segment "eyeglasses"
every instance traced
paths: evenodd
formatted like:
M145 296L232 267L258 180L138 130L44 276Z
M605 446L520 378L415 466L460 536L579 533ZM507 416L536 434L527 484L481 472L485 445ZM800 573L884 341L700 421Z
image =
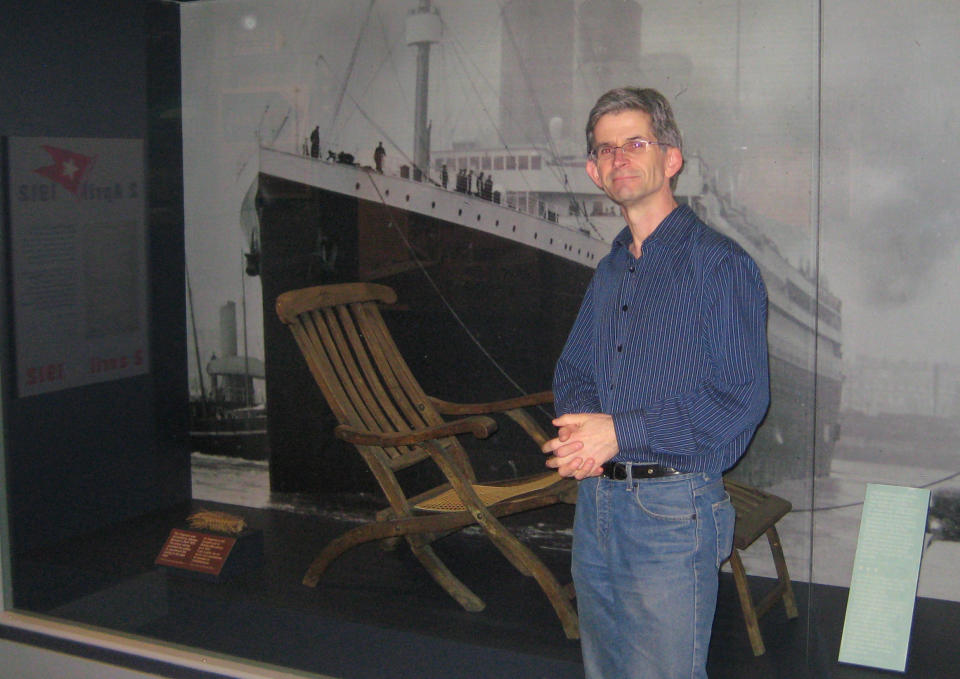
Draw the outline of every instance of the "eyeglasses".
M588 157L595 162L604 161L610 161L614 159L617 150L622 150L625 156L636 156L645 152L650 145L670 146L666 143L641 139L635 139L627 142L620 146L610 145L602 145L597 147L590 152Z

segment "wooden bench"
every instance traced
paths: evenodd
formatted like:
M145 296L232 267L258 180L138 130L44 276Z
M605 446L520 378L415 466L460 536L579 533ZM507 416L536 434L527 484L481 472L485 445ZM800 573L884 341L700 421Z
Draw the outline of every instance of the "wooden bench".
M746 627L753 652L756 656L765 654L765 647L757 620L782 599L789 620L799 616L782 547L775 524L793 508L790 502L777 496L725 478L725 484L736 512L734 547L728 561L731 566ZM745 550L765 533L770 546L777 575L777 584L756 602L753 597L739 552Z

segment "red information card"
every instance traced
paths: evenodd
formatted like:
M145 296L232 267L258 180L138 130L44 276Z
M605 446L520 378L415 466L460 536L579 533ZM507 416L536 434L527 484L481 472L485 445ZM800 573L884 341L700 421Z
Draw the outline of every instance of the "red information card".
M180 529L173 529L154 563L157 565L173 567L219 576L229 554L236 542L236 538L215 535Z

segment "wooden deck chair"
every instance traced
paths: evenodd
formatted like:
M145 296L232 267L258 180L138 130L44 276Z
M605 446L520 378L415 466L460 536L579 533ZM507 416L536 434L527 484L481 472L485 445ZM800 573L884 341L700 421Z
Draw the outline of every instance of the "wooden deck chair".
M403 537L433 579L467 611L482 611L485 603L447 569L431 547L433 541L465 526L478 525L502 553L522 574L534 577L555 609L567 638L579 638L571 586L563 587L540 559L499 521L501 517L561 502L575 502L576 482L550 471L530 478L478 484L468 457L457 436L467 434L486 439L498 426L488 415L502 412L520 425L539 447L548 437L524 408L553 401L549 391L491 403L457 405L428 396L412 375L381 316L378 304L396 302L395 291L379 284L353 283L299 289L279 295L276 305L278 316L290 329L339 424L334 435L355 446L378 481L390 505L374 521L351 530L329 543L309 568L302 582L314 587L329 564L352 547L371 541ZM394 472L430 460L439 467L447 483L413 497L407 497Z
M759 626L759 619L779 601L783 601L788 620L798 618L798 611L781 543L775 524L792 509L791 503L783 498L725 478L725 485L736 512L734 546L728 561L731 566L747 632L754 655L759 656L765 654L765 647ZM759 601L755 603L739 552L745 550L762 535L766 535L771 551L777 575L777 582Z

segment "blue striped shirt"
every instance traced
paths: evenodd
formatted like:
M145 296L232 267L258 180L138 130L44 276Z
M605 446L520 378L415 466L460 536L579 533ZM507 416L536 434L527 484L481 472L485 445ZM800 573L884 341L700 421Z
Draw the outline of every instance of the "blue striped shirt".
M659 463L686 472L721 472L731 467L742 455L769 405L769 373L766 336L767 294L757 265L738 244L705 225L687 206L681 206L672 211L643 243L641 258L634 258L628 249L633 237L627 227L620 233L596 270L555 370L554 389L557 413L607 413L613 416L619 451L614 461Z

